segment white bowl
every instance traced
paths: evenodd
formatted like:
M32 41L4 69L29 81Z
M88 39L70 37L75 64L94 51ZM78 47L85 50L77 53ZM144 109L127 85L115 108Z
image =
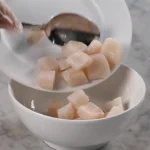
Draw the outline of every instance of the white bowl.
M57 94L40 91L34 89L23 85L12 80L10 82L8 89L11 100L20 118L29 130L33 133L38 137L45 141L50 146L58 150L92 150L96 149L100 147L122 132L130 125L132 118L136 116L137 113L140 108L139 106L143 103L144 98L146 89L144 81L138 73L132 69L124 65L122 65L118 71L112 76L108 80L97 86L93 88L84 91L90 96L91 100L98 104L103 100L107 101L117 97L118 96L122 96L125 104L128 104L128 109L123 113L110 118L98 120L91 120L87 121L79 120L66 120L54 118L41 114L46 112L48 107L48 103L51 99L55 98L59 98L63 100L70 93L61 94ZM34 100L36 112L32 110L31 100Z
M132 37L132 24L130 15L126 4L124 0L98 0L100 1L94 0L78 0L74 1L66 0L61 1L53 0L14 0L11 2L10 0L9 4L19 19L23 22L27 22L35 24L39 24L47 22L54 16L60 13L65 12L70 12L79 14L86 17L94 22L99 28L101 32L101 36L100 40L104 42L104 39L108 37L112 37L120 41L124 48L124 53L125 59L128 54L131 41ZM27 85L36 89L38 88L35 83L35 71L37 60L41 57L49 55L56 56L58 57L62 55L60 47L54 46L46 39L41 40L37 45L31 46L28 45L25 39L26 39L28 34L26 31L22 34L17 35L12 33L11 34L3 30L1 36L3 44L3 51L1 61L2 70L11 78L25 85ZM73 91L79 88L85 89L100 83L105 80L115 72L119 67L122 62L114 68L109 76L104 79L90 82L89 84L83 85L76 88L72 88L64 84L59 85L56 90L50 91L51 92L69 92ZM39 14L39 10L42 10Z

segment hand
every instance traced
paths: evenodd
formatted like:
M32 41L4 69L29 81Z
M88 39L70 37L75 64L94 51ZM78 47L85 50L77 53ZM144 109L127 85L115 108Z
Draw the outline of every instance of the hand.
M0 28L2 28L8 30L15 31L13 30L18 31L22 31L22 24L18 20L12 11L3 0L0 0Z

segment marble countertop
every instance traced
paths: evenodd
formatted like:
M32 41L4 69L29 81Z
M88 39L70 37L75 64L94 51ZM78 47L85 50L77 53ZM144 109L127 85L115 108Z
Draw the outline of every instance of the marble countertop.
M150 28L150 0L126 0L132 17L133 25L133 40L130 55L125 63L133 68L139 73L141 74L145 81L147 86L147 91L144 104L142 108L137 117L133 123L126 132L122 133L120 136L113 140L104 148L101 150L150 150L150 99L149 101L150 95L150 44L149 39L150 31L149 26ZM0 105L0 150L52 150L44 144L41 140L37 138L31 133L30 133L22 123L13 108L8 96L7 87L8 78L0 71L0 98L1 96Z

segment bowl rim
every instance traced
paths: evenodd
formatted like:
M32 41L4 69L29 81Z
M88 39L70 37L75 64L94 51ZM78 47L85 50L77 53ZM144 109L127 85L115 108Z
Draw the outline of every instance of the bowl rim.
M25 111L29 112L27 113L32 113L32 114L37 116L40 117L51 120L52 121L61 121L70 123L74 122L72 123L76 122L74 123L85 123L96 122L108 120L113 119L129 112L130 111L135 109L139 107L144 101L144 99L146 91L146 86L144 80L135 70L128 66L123 64L122 66L129 69L130 70L134 72L138 75L140 79L143 83L143 95L141 95L141 99L136 105L131 108L128 109L121 113L108 118L104 118L89 120L71 120L56 118L49 116L47 116L43 114L36 112L26 107L19 102L15 97L13 93L11 84L13 80L11 78L8 84L8 92L12 101L19 107ZM21 84L20 82L19 84Z

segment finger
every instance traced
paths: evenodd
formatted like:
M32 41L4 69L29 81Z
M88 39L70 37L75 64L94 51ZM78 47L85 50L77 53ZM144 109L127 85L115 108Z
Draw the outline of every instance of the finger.
M6 6L8 5L3 1L1 0L0 3L0 9L3 14L11 19L13 23L13 27L18 30L21 31L22 31L22 25L21 24L15 16L15 15L9 7L10 6Z
M14 23L16 19L16 18L13 12L10 10L9 6L7 6L7 4L2 0L0 0L0 8L1 14L8 16L13 22Z
M0 28L1 28L9 30L13 30L12 24L7 22L6 20L4 21L5 20L1 21L0 19Z
M13 28L13 24L12 20L8 17L4 15L3 14L2 16L0 12L0 25L1 28L5 28L5 26L7 26L11 28Z

